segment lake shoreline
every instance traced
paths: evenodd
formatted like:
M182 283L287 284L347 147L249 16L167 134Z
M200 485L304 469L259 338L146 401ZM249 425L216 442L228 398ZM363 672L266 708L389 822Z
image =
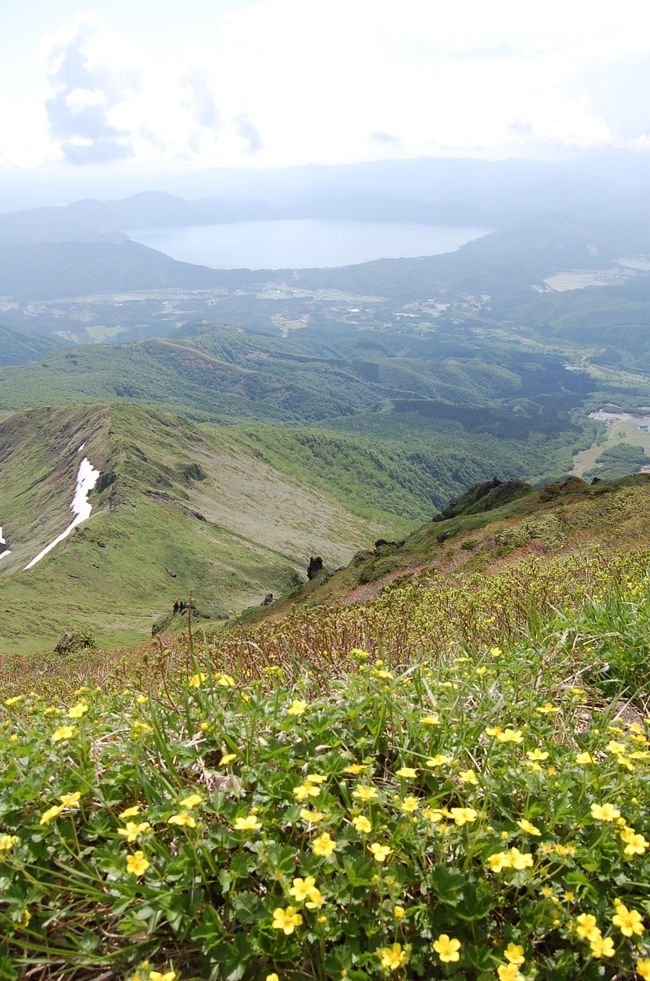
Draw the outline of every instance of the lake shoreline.
M202 225L128 229L127 234L134 241L162 252L176 260L221 269L243 268L256 269L334 268L380 259L410 258L451 252L491 231L477 226L455 226L418 224L413 222L353 221L342 219L273 219Z

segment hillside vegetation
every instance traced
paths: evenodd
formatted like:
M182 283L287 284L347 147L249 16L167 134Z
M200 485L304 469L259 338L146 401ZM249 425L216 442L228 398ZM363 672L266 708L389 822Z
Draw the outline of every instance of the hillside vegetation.
M13 415L0 424L0 515L12 555L3 557L0 626L2 651L52 649L62 631L80 628L94 633L101 644L114 646L147 638L157 617L172 612L173 603L192 599L203 617L220 617L262 600L268 592L283 593L300 580L311 554L321 555L331 569L348 560L355 549L383 533L400 533L414 525L400 515L403 508L420 518L425 510L421 487L389 486L367 466L355 468L356 495L343 483L338 493L335 479L311 481L308 470L270 461L256 441L231 429L197 425L165 413L128 405L105 405L82 409L37 410ZM29 572L24 567L68 525L78 469L85 455L101 474L91 498L93 509L90 519ZM355 446L349 444L348 466ZM415 468L404 477L414 479Z
M47 338L40 335L13 330L0 324L0 367L7 365L13 365L37 361L47 354L60 348L60 342L55 338Z
M25 977L174 979L319 978L592 979L650 977L650 821L647 660L650 619L650 552L644 545L649 481L638 478L593 488L574 480L543 492L494 484L455 503L452 517L424 526L407 545L432 567L410 572L365 602L298 608L260 624L225 629L205 640L197 629L123 655L4 660L0 674L3 696L0 740L6 764L0 780L0 842L7 885L0 897L0 926L7 940L0 967L7 980ZM470 562L436 572L435 561L454 559L453 548ZM313 599L328 600L327 583L313 582Z

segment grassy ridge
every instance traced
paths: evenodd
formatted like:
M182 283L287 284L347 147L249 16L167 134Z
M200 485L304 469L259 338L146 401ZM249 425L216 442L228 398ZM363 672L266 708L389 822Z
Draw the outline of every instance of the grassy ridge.
M354 480L364 489L356 496L347 488L313 486L306 472L277 467L235 430L193 424L174 416L136 406L116 405L16 414L0 425L0 515L13 554L3 559L0 628L4 651L51 649L63 630L78 626L95 633L100 644L117 646L146 639L157 616L171 611L174 601L192 596L202 613L217 617L260 601L267 592L285 593L305 569L310 554L320 554L332 568L347 561L354 549L385 532L394 534L413 526L399 514L403 500L397 492L382 499L367 470L358 470ZM25 564L68 525L78 466L84 454L102 473L92 498L93 510L90 520L30 572L23 572ZM417 513L419 502L412 499L411 509Z

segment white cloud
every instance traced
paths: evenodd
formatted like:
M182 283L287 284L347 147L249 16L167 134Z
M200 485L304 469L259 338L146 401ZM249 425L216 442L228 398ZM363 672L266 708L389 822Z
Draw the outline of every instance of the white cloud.
M647 7L643 1L549 0L542 7L517 0L457 0L454 5L435 0L264 0L219 13L215 3L196 3L213 13L201 30L193 29L192 13L179 11L172 39L152 17L149 29L132 36L112 26L110 5L105 18L96 12L77 17L44 39L39 49L42 77L31 93L27 113L37 126L31 151L17 137L4 161L30 163L70 155L69 147L90 139L90 154L75 160L108 159L111 153L150 163L190 160L201 166L338 162L385 157L444 153L498 156L621 145L643 148L644 127L631 128L629 112L617 114L617 100L605 98L600 66L614 64L621 107L634 78L646 77L645 69L626 73L620 66L630 61L643 67L650 56ZM0 126L14 134L16 114L0 100ZM43 100L48 71L51 133L43 132ZM642 116L645 93L636 95L634 121Z

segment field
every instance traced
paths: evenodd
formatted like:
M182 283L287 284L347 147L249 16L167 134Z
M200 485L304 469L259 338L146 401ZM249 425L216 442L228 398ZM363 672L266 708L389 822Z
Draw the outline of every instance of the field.
M640 546L617 555L585 547L542 560L519 552L489 576L405 578L369 604L315 609L202 640L200 630L124 656L82 657L42 663L40 681L23 660L3 664L2 749L7 762L0 781L3 868L9 884L0 899L0 926L6 938L2 977L119 978L148 979L329 978L582 979L647 977L650 972L648 881L650 838L647 659L650 618L650 552Z

